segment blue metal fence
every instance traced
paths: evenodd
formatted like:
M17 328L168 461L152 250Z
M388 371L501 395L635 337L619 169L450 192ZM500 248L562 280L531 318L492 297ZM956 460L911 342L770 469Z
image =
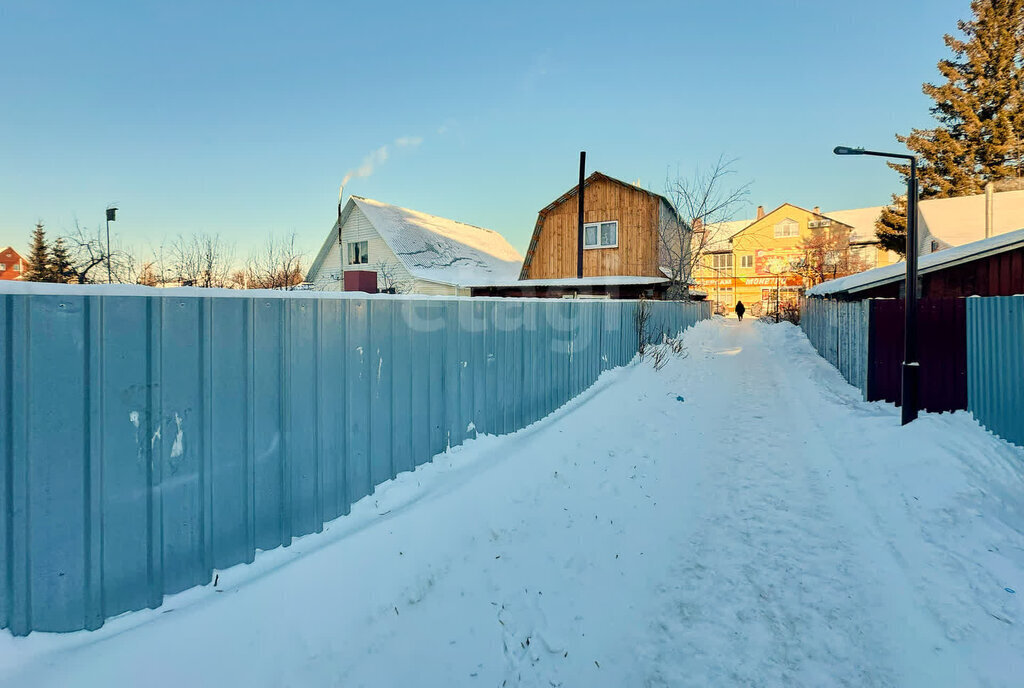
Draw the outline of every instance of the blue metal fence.
M1024 295L994 297L971 297L966 300L968 409L981 424L1008 441L1024 447Z
M288 545L293 537L317 531L381 483L480 433L506 434L542 418L588 387L602 371L630 362L637 349L636 302L563 300L351 298L347 295L273 294L207 297L189 293L119 296L71 290L61 294L0 294L0 609L0 625L14 632L93 630L118 613L160 605L165 595L210 582L213 569L252 561L256 550ZM707 303L650 302L652 319L659 331L676 333L711 315Z
M839 370L845 380L860 389L865 399L868 391L868 357L869 301L840 301L813 297L803 300L801 311L800 326L817 352Z
M967 408L979 423L1010 442L1024 446L1024 295L991 297L968 297L966 304ZM815 349L841 372L846 379L867 394L867 367L869 354L876 357L881 354L869 352L869 320L870 300L843 302L818 298L807 298L802 307L801 326ZM952 341L931 342L935 346L953 346Z

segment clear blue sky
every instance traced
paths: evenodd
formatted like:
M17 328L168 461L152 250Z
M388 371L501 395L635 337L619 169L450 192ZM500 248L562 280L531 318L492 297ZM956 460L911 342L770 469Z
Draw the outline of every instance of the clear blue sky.
M312 257L332 225L340 180L380 146L390 145L388 158L369 176L350 181L349 192L496 229L523 251L539 209L575 184L579 150L588 151L588 168L662 191L667 171L711 164L721 155L736 159L736 180L752 182L750 201L770 208L785 201L828 209L883 204L901 184L880 160L833 157L834 144L899 148L892 135L932 124L921 83L938 77L935 63L947 54L941 37L969 14L969 0L822 2L509 3L473 2L137 2L6 0L0 6L0 243L24 249L37 219L59 234L79 222L96 227L109 201L122 208L112 229L136 246L193 230L217 233L238 244L242 254L272 231L295 232ZM397 138L421 138L419 145L395 146Z

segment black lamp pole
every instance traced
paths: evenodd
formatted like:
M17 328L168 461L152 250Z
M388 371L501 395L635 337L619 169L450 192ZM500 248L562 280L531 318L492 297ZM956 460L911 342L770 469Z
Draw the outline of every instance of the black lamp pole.
M106 234L107 254L108 284L112 282L111 253L109 227L109 223L116 220L116 214L117 208L111 206L106 209Z
M864 155L905 160L909 162L910 168L907 197L906 266L905 289L905 322L904 359L902 369L902 395L901 421L904 426L918 417L918 399L920 365L918 360L917 323L917 191L916 156L837 146L833 152L837 155Z

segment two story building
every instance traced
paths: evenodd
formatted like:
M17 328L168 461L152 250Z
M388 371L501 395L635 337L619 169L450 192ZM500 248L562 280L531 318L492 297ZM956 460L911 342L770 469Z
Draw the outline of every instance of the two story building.
M661 266L660 231L684 237L683 224L672 204L663 196L595 171L584 182L584 205L583 278L577 276L579 209L579 185L575 186L540 210L518 279L513 281L482 283L473 286L473 295L621 298L662 297L670 282Z
M0 251L0 279L5 280L20 280L27 267L26 263L20 254L10 246Z
M818 208L809 210L790 203L785 203L767 213L760 206L754 219L724 223L707 229L709 234L700 249L703 256L695 271L695 281L714 303L714 312L731 313L738 301L742 301L753 316L774 310L776 300L782 305L794 305L811 282L797 266L807 263L807 244L816 233L839 233L848 238L846 264L860 270L889 265L900 257L879 247L874 225L881 211L881 207L823 212Z

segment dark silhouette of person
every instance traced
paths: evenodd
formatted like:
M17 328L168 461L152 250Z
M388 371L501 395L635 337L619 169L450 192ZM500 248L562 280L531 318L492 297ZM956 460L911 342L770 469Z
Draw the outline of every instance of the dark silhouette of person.
M738 317L738 321L742 321L744 313L746 309L742 301L738 301L735 307L735 311Z

